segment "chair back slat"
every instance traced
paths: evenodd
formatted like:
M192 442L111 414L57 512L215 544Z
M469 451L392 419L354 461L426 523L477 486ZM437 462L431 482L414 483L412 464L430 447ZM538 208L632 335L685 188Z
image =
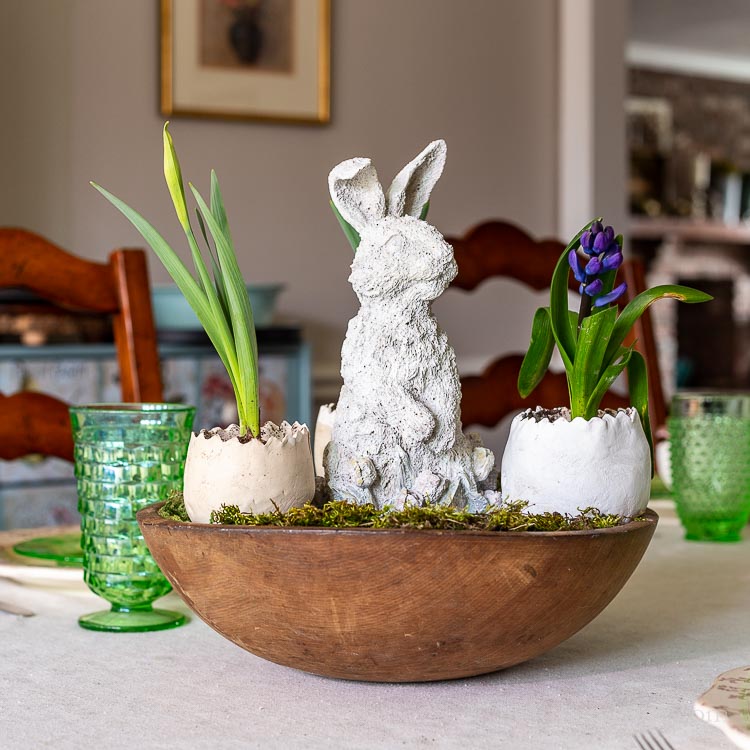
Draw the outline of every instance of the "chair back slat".
M458 272L451 286L470 291L489 278L498 277L512 278L538 291L549 287L551 277L565 245L557 239L536 240L520 228L512 224L500 221L489 221L480 224L471 229L462 237L445 238L453 246ZM578 285L571 281L570 288L575 289Z
M0 228L0 288L17 287L27 289L62 307L93 312L115 313L119 308L112 272L109 264L84 260L69 253L43 238L25 230Z
M141 250L125 249L114 252L110 258L118 300L119 309L113 320L114 332L120 370L123 400L137 402L157 402L162 400L162 384L145 254Z
M32 454L57 457L69 461L73 461L73 440L67 404L51 395L26 390L8 397L0 393L0 459L13 460Z
M54 304L57 311L68 310L82 311L111 316L120 374L122 400L126 402L160 402L163 398L162 383L145 253L139 249L114 250L107 263L98 263L76 257L41 237L25 230L0 228L0 287L23 288ZM73 441L67 404L52 395L26 391L11 395L0 394L0 459L12 460L32 453L73 460Z

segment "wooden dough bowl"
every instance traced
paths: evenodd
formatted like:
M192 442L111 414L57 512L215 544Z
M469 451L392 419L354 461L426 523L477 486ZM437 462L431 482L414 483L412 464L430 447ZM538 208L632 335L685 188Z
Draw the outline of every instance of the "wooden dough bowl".
M277 663L325 676L356 680L392 682L425 681L467 677L506 668L547 652L593 620L623 587L641 559L653 535L659 517L648 510L643 521L596 531L530 532L439 531L251 527L181 523L160 518L156 505L141 510L137 516L145 539L158 565L191 609L219 633L253 654Z

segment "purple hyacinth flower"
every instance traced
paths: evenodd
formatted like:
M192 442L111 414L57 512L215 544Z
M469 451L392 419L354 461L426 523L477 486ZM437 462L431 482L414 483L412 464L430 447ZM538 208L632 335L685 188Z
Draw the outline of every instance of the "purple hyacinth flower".
M594 302L594 307L602 307L616 300L624 293L627 288L627 284L624 282L610 292L597 298Z
M603 226L601 222L600 221L596 221L592 223L590 230L593 234L597 234L602 232L603 230Z
M621 252L617 251L616 252L607 254L602 261L602 266L605 271L613 270L619 268L623 261L623 256Z
M601 232L596 235L592 249L594 254L598 255L608 250L610 246L612 241L608 237L607 232Z
M586 294L593 297L601 293L603 287L603 283L601 279L597 278L585 286L583 291Z
M581 268L579 260L577 254L575 250L571 250L568 255L568 259L569 265L573 273L576 280L581 283L585 282L585 278L583 270Z
M604 234L607 238L609 243L611 244L614 240L615 239L615 235L614 230L612 226L606 226L604 230Z
M593 256L588 262L584 270L585 274L589 276L595 276L599 274L602 267L602 263L597 256Z
M593 245L594 236L590 230L584 232L581 237L580 243L582 248L585 252L589 253Z

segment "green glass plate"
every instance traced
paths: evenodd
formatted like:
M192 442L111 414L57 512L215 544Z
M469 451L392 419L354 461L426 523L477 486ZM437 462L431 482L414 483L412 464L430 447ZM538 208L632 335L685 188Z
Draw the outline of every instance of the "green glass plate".
M22 556L53 561L64 566L83 566L83 554L80 543L81 537L80 531L71 533L34 538L17 543L13 548L14 552Z

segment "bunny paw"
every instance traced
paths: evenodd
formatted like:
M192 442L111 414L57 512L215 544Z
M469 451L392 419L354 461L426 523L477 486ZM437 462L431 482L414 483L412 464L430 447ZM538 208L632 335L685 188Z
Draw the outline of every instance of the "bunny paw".
M430 411L425 408L420 408L413 411L409 416L409 420L402 425L402 436L407 444L412 445L426 442L430 438L434 431L435 427L435 420Z
M479 446L473 448L471 461L473 472L477 481L480 482L484 480L488 477L494 466L495 462L495 458L493 452L486 448Z
M352 472L354 482L358 487L367 488L373 485L377 479L378 475L376 468L371 459L364 457L359 457L350 461L350 465Z
M414 481L412 490L416 494L433 502L439 500L443 496L447 483L446 479L433 472L425 470L418 474Z

